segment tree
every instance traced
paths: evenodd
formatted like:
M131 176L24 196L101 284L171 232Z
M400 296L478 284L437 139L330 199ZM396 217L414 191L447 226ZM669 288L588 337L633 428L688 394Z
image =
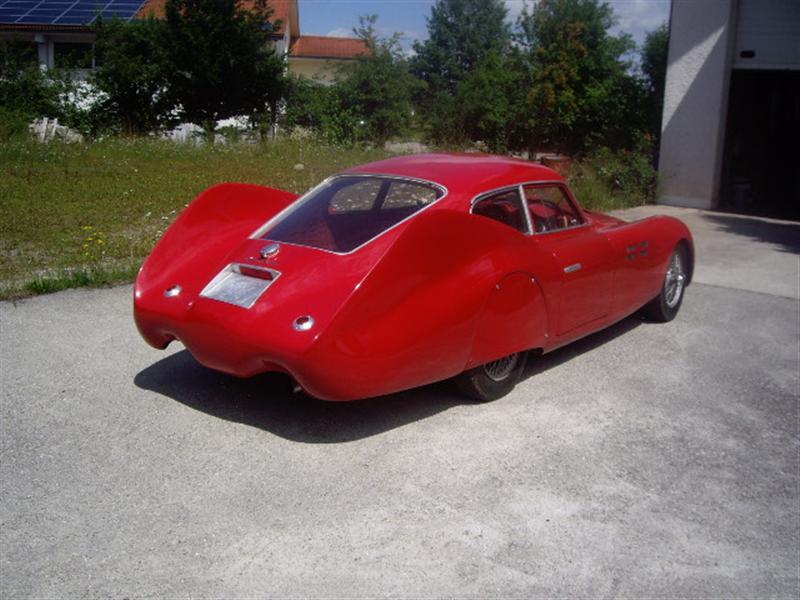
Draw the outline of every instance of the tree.
M98 20L96 27L97 36L95 49L100 67L91 75L90 82L103 94L103 99L97 104L95 112L104 125L116 128L127 134L141 134L156 130L168 124L175 107L169 95L169 70L167 60L165 23L151 18L126 22L116 19L109 21Z
M429 39L414 44L415 55L411 62L411 71L423 84L415 99L424 124L428 128L430 136L439 141L443 141L463 136L465 123L455 97L461 84L479 64L486 60L489 55L503 56L508 53L511 36L510 28L506 21L507 10L502 0L437 0L427 20Z
M412 112L411 97L417 81L410 74L399 42L400 34L396 34L385 40L378 36L375 27L377 15L359 17L359 26L352 31L364 42L367 51L352 63L342 67L339 72L339 80L335 88L340 110L346 110L357 119L356 136L381 145L389 138L400 133L408 127Z
M57 118L61 123L74 128L85 129L85 112L76 101L80 94L80 84L65 71L59 70L43 71L38 64L36 48L33 44L17 40L6 41L0 40L0 138L21 134L26 131L31 121L39 117Z
M648 129L657 139L660 135L660 131L664 97L669 38L669 29L665 23L656 29L647 33L641 53L641 68L644 75L648 97L648 103L650 107L649 124Z
M608 31L616 22L610 5L595 0L540 0L530 12L525 6L520 17L518 41L529 65L528 93L525 109L529 146L532 150L544 147L570 152L578 152L594 145L626 146L633 143L642 127L641 88L629 72L630 64L624 58L635 46L629 35L612 36Z
M240 115L248 115L255 121L276 120L277 106L282 94L283 59L275 53L270 35L276 24L269 21L272 11L267 7L266 0L256 0L245 8L242 0L166 0L166 32L169 50L168 59L172 71L170 91L184 118L204 128L207 133L213 133L217 120Z
M513 56L506 56L492 52L473 68L469 75L459 84L454 102L458 109L459 120L463 123L463 132L466 139L483 142L493 152L504 152L517 145L518 115L517 107L524 104L523 81L519 63Z

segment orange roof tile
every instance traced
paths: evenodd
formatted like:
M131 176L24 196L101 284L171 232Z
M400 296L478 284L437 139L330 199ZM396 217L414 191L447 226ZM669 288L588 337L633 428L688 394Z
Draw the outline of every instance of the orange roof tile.
M300 34L297 0L267 0L267 6L274 11L269 20L274 21L281 20L281 27L276 29L276 33L283 33L287 23L290 24L290 31L292 36L296 36ZM140 8L136 15L137 18L144 18L151 16L160 19L165 17L165 10L166 0L147 0L144 5ZM242 4L244 8L251 8L254 4L254 0L244 0Z
M365 43L361 39L306 35L297 38L293 38L289 50L289 57L312 58L338 58L343 59L354 58L360 55L369 55L370 51Z

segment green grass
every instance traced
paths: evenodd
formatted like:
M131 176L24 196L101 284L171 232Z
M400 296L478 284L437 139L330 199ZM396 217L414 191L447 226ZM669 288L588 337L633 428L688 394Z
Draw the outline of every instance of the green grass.
M150 138L132 139L113 139L87 144L41 144L27 139L4 141L0 150L0 300L79 287L108 285L132 280L141 264L167 226L194 197L208 187L226 180L262 184L302 193L327 176L347 167L388 156L383 150L326 147L313 140L284 140L256 145L242 144L210 146L174 143ZM607 154L575 165L571 182L577 197L588 209L609 210L647 202L648 171L627 157Z
M138 270L138 266L130 265L126 267L109 268L97 267L86 268L74 271L41 276L28 282L24 287L24 291L31 294L44 294L79 287L101 287L119 283L132 281Z
M161 234L188 202L207 187L228 180L268 185L301 193L329 175L343 168L387 156L382 150L328 148L311 141L283 141L259 145L199 146L146 139L111 139L91 144L40 144L29 140L7 141L0 146L0 298L6 299L76 287L104 285L132 280L138 268Z

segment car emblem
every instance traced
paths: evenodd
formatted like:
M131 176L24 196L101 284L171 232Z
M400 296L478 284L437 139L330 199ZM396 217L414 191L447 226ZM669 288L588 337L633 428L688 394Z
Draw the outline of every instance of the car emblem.
M260 257L263 259L271 258L275 256L279 253L280 247L277 243L273 243L263 247L260 251Z

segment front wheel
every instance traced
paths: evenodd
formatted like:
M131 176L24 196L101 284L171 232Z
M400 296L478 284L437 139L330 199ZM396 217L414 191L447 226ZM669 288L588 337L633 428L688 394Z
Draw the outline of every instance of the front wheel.
M459 375L455 379L456 384L462 393L479 402L486 402L498 399L506 395L513 389L520 378L524 369L526 354L521 352L512 354L502 358L471 369Z
M653 321L662 322L671 321L677 314L682 302L685 288L688 282L687 274L688 258L686 247L682 244L676 247L670 259L660 294L643 308L643 313Z

